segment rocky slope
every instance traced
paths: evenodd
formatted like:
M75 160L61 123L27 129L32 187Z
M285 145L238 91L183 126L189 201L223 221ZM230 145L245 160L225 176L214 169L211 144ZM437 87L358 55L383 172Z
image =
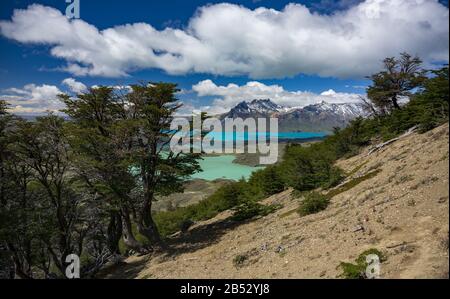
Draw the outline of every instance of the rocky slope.
M381 265L381 278L439 278L448 277L449 207L449 128L447 124L425 134L413 134L403 138L368 156L368 148L356 156L336 163L350 174L347 183L371 173L376 175L333 197L329 208L317 214L301 217L295 212L300 199L294 197L290 190L266 199L264 204L280 204L282 208L268 216L243 223L232 222L228 219L232 212L227 211L208 221L196 224L186 235L173 238L169 242L173 249L170 253L128 258L124 263L105 277L124 278L337 278L342 271L339 266L342 261L352 262L364 251L370 248L380 249L388 258ZM242 261L236 266L236 260Z

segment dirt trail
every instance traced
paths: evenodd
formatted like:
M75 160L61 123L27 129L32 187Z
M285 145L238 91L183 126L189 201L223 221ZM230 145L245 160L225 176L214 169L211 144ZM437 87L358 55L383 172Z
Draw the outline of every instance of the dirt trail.
M266 199L265 204L281 204L283 208L263 218L239 224L227 220L231 213L227 211L210 220L197 224L184 236L169 241L174 249L172 253L149 257L131 257L107 277L134 278L336 278L341 272L339 265L342 261L351 262L366 249L376 248L387 254L387 261L381 265L381 277L386 278L439 278L448 277L449 199L449 126L445 125L424 134L412 134L368 156L368 148L359 155L346 160L338 161L338 165L351 175L349 181L378 169L377 175L334 197L330 206L323 212L301 218L295 211L299 200L293 197L290 190ZM234 261L238 256L242 263L236 268Z

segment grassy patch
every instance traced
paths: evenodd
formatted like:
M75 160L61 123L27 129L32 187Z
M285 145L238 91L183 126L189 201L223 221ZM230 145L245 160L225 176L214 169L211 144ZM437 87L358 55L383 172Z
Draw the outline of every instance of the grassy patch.
M348 173L347 172L346 176L349 177L355 174L360 170L366 165L367 165L368 161L365 162L357 166Z
M132 224L132 231L134 236L139 243L145 246L149 246L150 244L147 238L139 233L136 225L134 224ZM123 238L122 237L119 241L119 251L122 255L126 255L126 254L128 251L128 249L123 240Z
M234 257L233 261L233 265L237 268L239 268L243 266L245 262L248 258L246 255L238 255Z
M265 216L271 213L280 208L281 207L273 205L269 206L263 205L256 202L249 201L242 204L234 208L233 207L234 214L232 217L233 220L238 221L242 221L253 218L257 216Z
M298 213L302 216L304 216L317 213L327 208L330 202L328 197L317 192L310 192L300 204L300 206L298 209Z
M301 191L294 189L291 194L292 198L297 199L301 198L305 196L310 192L308 191Z
M379 169L362 176L354 179L348 182L340 187L330 191L325 195L329 198L332 198L337 195L347 191L351 189L361 183L376 176L377 175L381 172L381 169Z
M297 212L298 210L298 208L291 210L280 215L279 214L279 218L284 218L289 216Z
M359 256L355 261L355 263L351 263L341 262L340 266L344 272L339 276L346 279L366 279L366 270L368 265L366 259L368 255L377 255L381 263L386 261L386 257L380 250L373 248L363 252Z

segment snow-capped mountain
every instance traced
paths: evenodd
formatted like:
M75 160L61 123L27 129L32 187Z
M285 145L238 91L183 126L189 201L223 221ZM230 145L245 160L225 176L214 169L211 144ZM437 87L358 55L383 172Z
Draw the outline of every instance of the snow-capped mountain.
M280 131L331 131L336 127L344 128L350 121L358 117L367 117L368 115L361 103L353 103L333 104L325 102L307 106L302 108L294 109L286 113L282 113L278 115Z
M307 106L300 108L292 108L284 107L274 103L268 99L262 100L254 100L250 102L241 102L233 108L227 114L222 115L222 119L227 118L245 118L252 117L256 118L263 117L277 117L279 120L279 130L284 132L291 131L307 131L311 132L322 131L332 131L334 127L344 127L352 120L358 117L367 117L368 115L365 111L363 105L359 103L350 103L336 104L324 102Z
M283 111L283 107L279 105L274 103L269 99L264 99L260 100L254 100L250 102L242 102L237 105L228 112L225 117L229 118L233 118L242 117L240 118L249 117L264 117L269 116L274 113Z

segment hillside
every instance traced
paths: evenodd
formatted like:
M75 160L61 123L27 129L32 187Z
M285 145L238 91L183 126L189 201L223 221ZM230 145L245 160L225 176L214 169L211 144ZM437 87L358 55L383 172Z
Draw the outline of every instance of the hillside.
M314 215L300 217L296 212L300 199L295 198L291 189L264 200L264 204L280 204L282 208L265 217L239 224L228 219L232 211L224 212L212 219L198 223L182 236L175 236L168 241L172 249L169 253L129 258L121 265L109 270L108 278L337 278L342 271L339 266L341 262L352 262L365 250L375 248L383 252L388 259L381 264L381 277L386 278L437 278L448 277L449 199L449 126L446 124L424 134L411 134L369 155L370 148L363 149L360 154L349 159L341 160L336 163L349 174L348 179L334 190L336 194L326 210ZM363 179L367 174L373 174L372 178ZM362 182L356 184L358 177Z

